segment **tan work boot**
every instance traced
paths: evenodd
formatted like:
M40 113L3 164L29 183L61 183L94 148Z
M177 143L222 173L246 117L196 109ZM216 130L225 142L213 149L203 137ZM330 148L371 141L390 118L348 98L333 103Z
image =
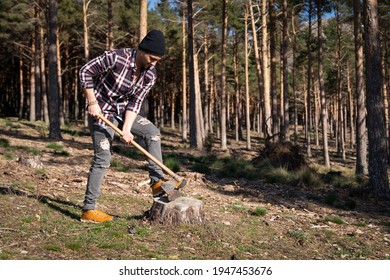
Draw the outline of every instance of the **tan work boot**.
M81 222L83 222L100 223L108 221L112 221L114 220L114 216L107 214L100 210L96 209L92 210L84 210L80 219Z
M163 183L167 181L168 180L162 179L161 179L158 181L153 183L151 186L152 193L153 197L159 197L164 195L165 193L161 186Z

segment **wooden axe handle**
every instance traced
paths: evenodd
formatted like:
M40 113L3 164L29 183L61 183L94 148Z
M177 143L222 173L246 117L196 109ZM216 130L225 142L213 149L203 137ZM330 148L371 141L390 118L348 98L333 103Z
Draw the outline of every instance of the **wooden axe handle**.
M135 141L131 141L130 143L139 150L145 155L159 166L171 176L178 182L182 180L182 178L180 177L171 170L147 151L137 143ZM98 116L101 120L112 128L117 133L122 137L124 134L122 130L121 130L105 117L100 113Z

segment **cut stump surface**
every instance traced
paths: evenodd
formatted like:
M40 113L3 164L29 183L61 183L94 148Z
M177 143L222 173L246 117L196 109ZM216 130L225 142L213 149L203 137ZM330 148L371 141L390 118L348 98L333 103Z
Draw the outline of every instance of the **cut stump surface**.
M202 224L204 221L204 217L203 202L197 199L192 198L188 197L180 197L171 202L165 197L155 198L149 213L149 218L152 222L159 223L166 225L187 224Z

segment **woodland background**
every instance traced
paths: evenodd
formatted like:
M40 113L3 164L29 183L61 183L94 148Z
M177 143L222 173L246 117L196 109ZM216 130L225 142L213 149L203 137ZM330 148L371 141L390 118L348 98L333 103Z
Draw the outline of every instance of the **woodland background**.
M201 150L211 141L218 141L222 150L229 149L229 140L245 141L247 150L251 150L251 132L260 133L265 144L293 142L303 148L308 159L312 156L312 147L322 148L322 163L326 168L330 167L329 149L335 149L339 160L345 160L347 147L354 152L356 174L369 177L369 194L386 199L390 197L387 172L389 155L390 55L390 2L369 0L300 1L270 0L157 1L153 9L147 9L147 0L59 0L18 1L2 0L0 4L0 58L2 65L0 72L0 117L14 117L31 121L44 121L50 125L49 139L62 139L60 127L65 124L85 123L85 98L78 82L78 71L85 62L108 49L128 47L136 47L148 30L161 29L166 36L167 54L158 65L158 81L144 106L144 111L160 128L169 127L180 130L183 142L189 142L191 147Z

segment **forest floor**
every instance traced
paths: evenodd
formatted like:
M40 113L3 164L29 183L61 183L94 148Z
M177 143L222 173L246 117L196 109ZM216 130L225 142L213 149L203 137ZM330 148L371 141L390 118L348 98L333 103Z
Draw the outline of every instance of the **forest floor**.
M115 141L112 167L107 170L99 203L99 208L120 218L115 222L99 224L86 224L79 221L88 173L93 153L90 136L84 127L75 125L62 129L63 141L54 143L47 138L47 126L38 122L34 123L12 119L0 119L0 259L57 259L72 259L111 260L130 259L142 260L159 259L198 260L250 259L281 260L337 259L390 260L390 203L371 198L353 191L354 186L329 184L311 185L307 183L287 184L275 180L246 176L240 177L237 173L209 172L208 164L215 170L229 168L224 164L230 159L236 159L233 169L250 162L257 157L263 144L259 137L253 137L252 151L246 151L244 142L239 142L229 139L229 151L220 151L216 142L211 151L196 151L183 144L179 133L171 129L162 129L164 161L172 165L180 176L186 177L190 184L183 192L187 196L199 199L204 203L205 221L203 225L166 225L150 223L144 215L150 208L153 202L148 186L142 183L148 179L146 158L131 147L127 147L118 140ZM353 159L342 161L332 156L332 171L338 176L347 178L353 174ZM310 159L309 165L318 168L321 158L314 149L314 157ZM207 172L201 173L200 163L205 163L203 167Z

